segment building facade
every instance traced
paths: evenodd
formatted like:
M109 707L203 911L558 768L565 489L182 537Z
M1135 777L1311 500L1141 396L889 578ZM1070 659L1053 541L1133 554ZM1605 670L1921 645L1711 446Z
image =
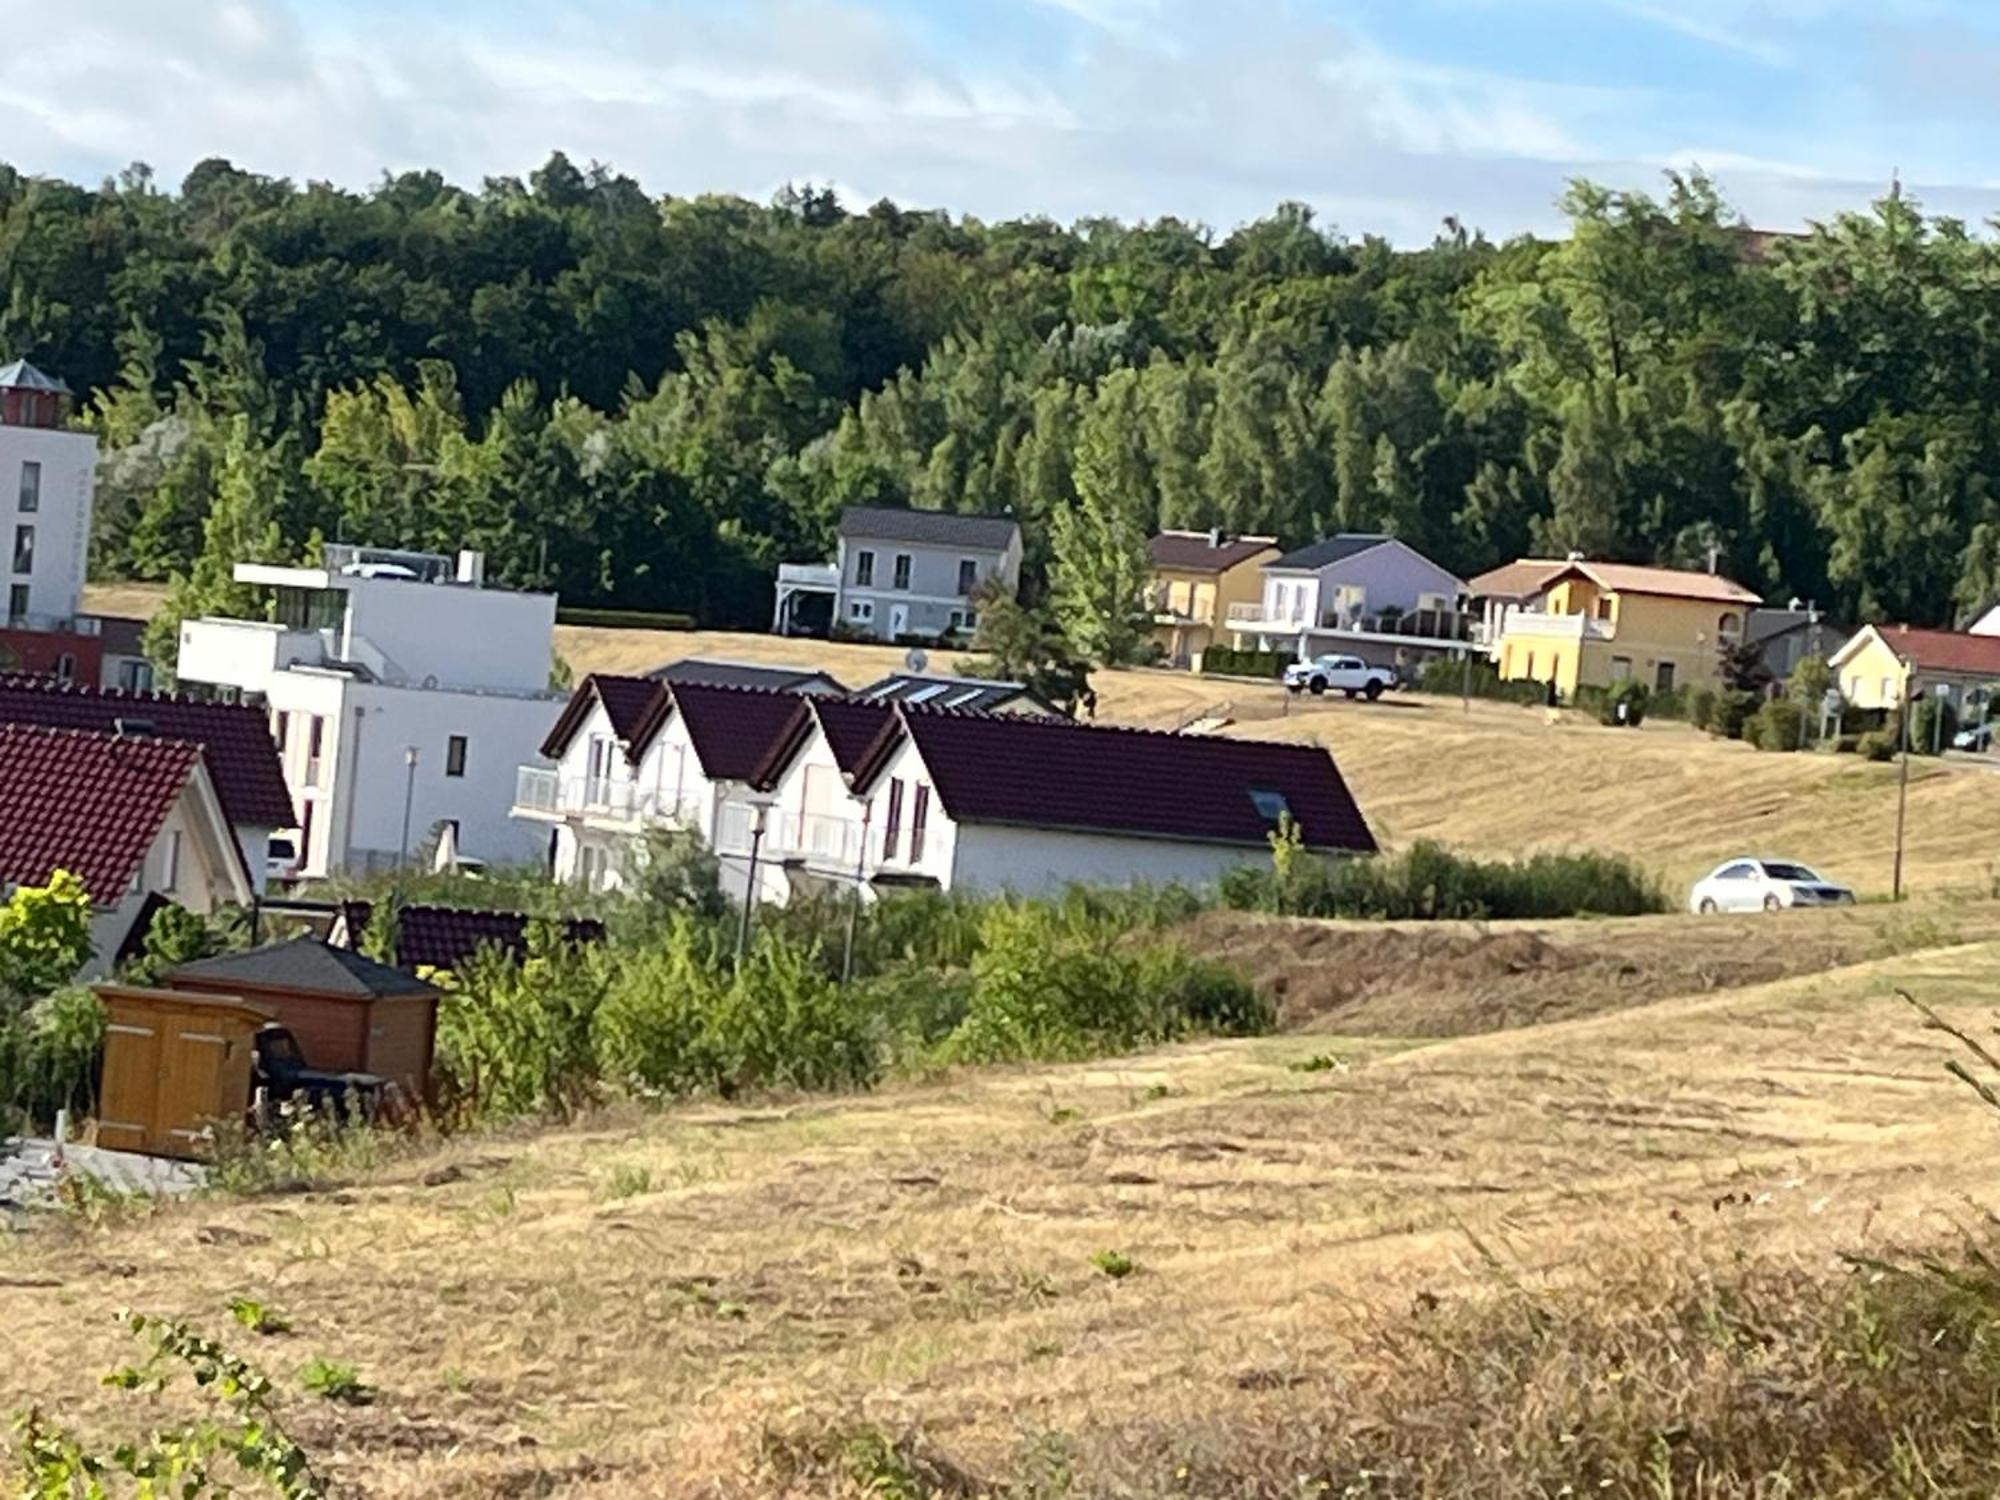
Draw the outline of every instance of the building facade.
M1153 638L1167 664L1179 667L1198 666L1202 654L1219 638L1233 609L1260 601L1263 591L1263 567L1280 556L1274 537L1232 537L1214 529L1206 532L1164 531L1149 542L1151 573L1149 600L1154 622Z
M848 507L839 521L835 559L827 565L785 565L779 571L772 629L776 634L791 634L805 628L807 602L814 601L828 610L827 630L893 642L906 639L934 640L970 634L976 623L976 596L995 586L1012 595L1018 588L1023 552L1021 529L1012 518L879 507Z
M1293 652L1302 660L1332 651L1355 655L1374 664L1408 669L1429 658L1461 651L1471 631L1459 607L1466 585L1454 575L1396 538L1374 534L1338 534L1263 564L1260 595L1254 602L1231 605L1226 616L1234 645Z
M393 868L408 860L429 837L449 825L460 856L486 863L530 863L543 857L538 839L509 816L517 767L533 757L564 694L550 690L555 596L486 588L480 555L439 556L330 545L319 569L241 563L234 576L275 591L274 620L200 619L182 623L177 672L183 681L214 687L265 706L298 811L296 877Z
M1930 693L1947 698L1961 718L1985 718L1994 692L2000 689L2000 636L1896 626L1865 626L1842 644L1830 659L1836 686L1850 706L1868 711L1894 711L1906 700Z

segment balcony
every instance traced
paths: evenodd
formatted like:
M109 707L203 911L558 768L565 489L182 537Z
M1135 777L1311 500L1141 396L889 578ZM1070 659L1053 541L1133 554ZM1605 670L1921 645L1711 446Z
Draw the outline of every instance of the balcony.
M829 564L779 564L777 582L780 590L833 593L839 588L839 575L836 567Z
M1269 614L1264 603L1231 604L1226 617L1231 628L1243 633L1277 636L1349 636L1354 638L1458 645L1475 639L1476 623L1471 616L1450 610L1376 611L1330 608L1315 615L1292 612Z
M517 770L517 788L512 810L512 816L550 822L584 822L600 826L629 829L646 824L678 821L686 811L672 794L631 782L596 776L565 776L556 769L524 765Z
M1528 640L1582 641L1587 640L1609 641L1615 638L1615 628L1610 622L1600 621L1580 613L1557 614L1515 609L1506 616L1499 629L1499 637Z
M177 675L184 680L237 688L246 692L264 692L275 673L293 665L320 666L332 659L334 631L294 630L271 622L210 618L182 622L177 661Z

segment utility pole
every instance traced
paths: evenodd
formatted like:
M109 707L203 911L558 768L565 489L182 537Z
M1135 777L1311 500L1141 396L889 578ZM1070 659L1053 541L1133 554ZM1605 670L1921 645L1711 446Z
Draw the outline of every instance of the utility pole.
M1892 885L1892 900L1899 902L1902 898L1902 887L1907 791L1909 771L1909 726L1908 695L1906 691L1901 696L1899 707L1901 746Z
M407 746L405 751L406 767L406 793L402 821L401 848L401 865L408 867L410 855L410 843L415 781L419 755L417 746Z
M736 963L740 966L747 952L752 926L752 911L757 898L757 884L760 849L765 830L769 804L759 800L751 805L750 845L747 880L740 916L736 949Z

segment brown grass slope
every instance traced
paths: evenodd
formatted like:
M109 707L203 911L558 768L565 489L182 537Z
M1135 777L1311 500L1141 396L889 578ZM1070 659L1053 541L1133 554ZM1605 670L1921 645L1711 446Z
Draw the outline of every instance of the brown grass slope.
M375 1495L907 1493L933 1492L1299 1494L1301 1466L1347 1458L1409 1465L1383 1493L1554 1493L1569 1451L1553 1436L1530 1457L1467 1437L1470 1411L1547 1436L1592 1398L1669 1410L1708 1443L1759 1367L1777 1381L1790 1304L1766 1306L1765 1364L1672 1349L1728 1312L1681 1308L1739 1255L1754 1274L1825 1297L1833 1252L1924 1239L1988 1190L1993 1121L1940 1071L1947 1050L1890 993L1903 983L1962 1021L1979 1016L2000 977L2000 942L1975 942L1529 1029L1414 1045L1316 1036L1188 1046L1099 1064L975 1073L858 1098L619 1115L581 1128L468 1143L307 1196L188 1205L106 1232L33 1238L0 1252L0 1309L13 1357L0 1367L0 1409L37 1399L97 1432L134 1419L93 1377L122 1354L109 1314L122 1304L222 1325L230 1297L250 1294L289 1314L298 1331L249 1351L287 1380L310 1354L353 1360L382 1398L352 1411L291 1398L293 1421L350 1485ZM1485 1304L1555 1297L1485 1363L1448 1355ZM1642 1423L1593 1461L1608 1493L1683 1493L1640 1483L1652 1440ZM1629 1292L1576 1323L1573 1345L1548 1342L1570 1302L1622 1277ZM1407 1371L1481 1385L1418 1420ZM1830 1412L1803 1386L1784 1398L1801 1433ZM1591 1361L1646 1357L1642 1391ZM1137 1268L1115 1279L1092 1262L1110 1249ZM1711 1469L1707 1494L1753 1493Z

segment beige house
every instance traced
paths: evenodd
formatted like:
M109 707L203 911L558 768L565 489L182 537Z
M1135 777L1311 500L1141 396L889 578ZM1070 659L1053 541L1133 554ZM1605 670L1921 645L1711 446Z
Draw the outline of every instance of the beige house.
M1149 542L1152 575L1149 600L1154 616L1154 638L1168 663L1180 667L1194 666L1223 628L1232 606L1253 605L1262 595L1262 567L1279 556L1274 537L1230 537L1220 531L1164 531Z

